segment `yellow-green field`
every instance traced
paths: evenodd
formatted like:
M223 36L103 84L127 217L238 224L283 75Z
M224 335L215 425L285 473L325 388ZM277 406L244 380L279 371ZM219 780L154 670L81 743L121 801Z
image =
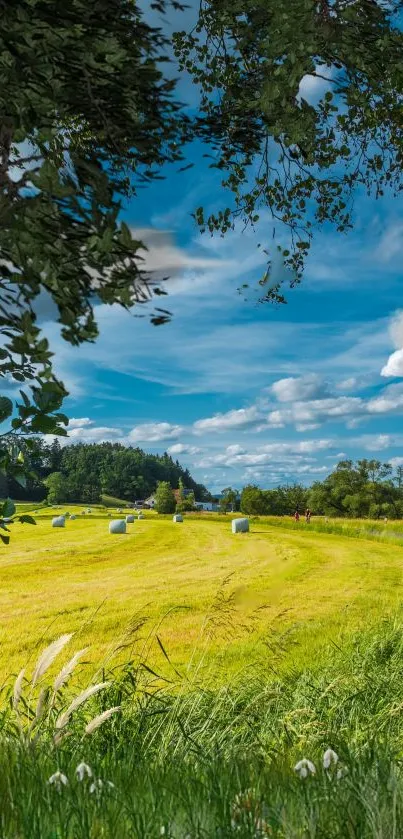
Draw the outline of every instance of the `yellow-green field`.
M163 657L151 628L162 621L157 633L176 665L183 668L196 648L205 651L206 662L214 662L215 673L231 672L260 657L267 660L282 648L286 654L281 666L319 661L321 648L332 641L339 645L344 634L368 624L397 609L402 597L403 548L399 545L320 532L283 521L281 527L263 520L252 521L250 534L231 534L230 519L220 520L206 516L187 518L182 525L149 513L145 519L128 526L127 535L109 536L107 511L93 508L93 514L80 515L82 508L67 507L78 518L63 529L52 529L51 517L64 511L46 509L37 514L37 526L14 524L10 546L0 548L1 678L17 672L44 643L65 632L76 632L74 648L90 646L90 660L100 663L126 635L126 642L146 644L147 632L151 632L151 656L156 662ZM140 614L149 617L149 627L129 636ZM130 656L130 646L121 651L121 656Z

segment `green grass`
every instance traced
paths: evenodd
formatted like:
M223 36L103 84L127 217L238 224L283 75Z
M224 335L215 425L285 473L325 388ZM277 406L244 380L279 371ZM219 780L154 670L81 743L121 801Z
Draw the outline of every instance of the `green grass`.
M245 669L220 689L213 690L179 676L166 661L166 673L153 675L141 655L134 654L127 666L111 672L111 684L73 714L63 731L64 739L55 747L53 735L60 712L66 705L61 691L54 700L52 691L38 712L37 697L50 681L46 673L34 690L30 683L32 667L28 669L22 697L14 712L4 690L0 710L0 836L11 839L155 839L163 835L175 839L225 838L256 839L391 839L400 837L403 817L402 749L403 665L402 622L399 616L354 638L340 650L328 647L320 674L314 669L280 676L270 671L271 656ZM83 731L94 715L117 705L121 709L90 735ZM316 774L302 780L294 767L304 756L314 763ZM323 753L330 747L338 753L338 763L328 772L323 767ZM74 772L84 759L94 777L80 782ZM59 789L47 782L59 770L69 781ZM90 792L94 778L103 780L103 787Z
M382 541L382 525L368 538L350 532L321 532L319 521L308 527L285 520L253 520L250 534L231 535L229 517L189 516L181 526L149 512L122 537L108 536L106 509L91 507L94 512L67 523L64 531L51 529L51 516L64 510L43 509L36 527L15 525L10 546L2 550L0 572L1 646L4 678L26 665L17 711L12 708L13 679L8 678L0 695L0 839L177 839L400 839L403 835L403 624L401 608L403 553L399 544ZM35 686L31 678L39 650L63 632L76 633ZM106 679L111 683L73 712L55 744L56 719L81 688ZM51 685L59 669L79 649L89 647L65 687L55 693ZM90 793L90 781L78 782L74 770L83 759L105 786ZM116 706L121 708L90 735L84 727L94 716ZM304 756L315 763L316 775L301 780L293 767ZM323 752L331 746L340 757L336 768L328 773L322 767ZM68 777L68 785L58 790L47 781L58 769ZM332 526L366 528L374 523L331 522Z
M127 501L118 498L114 496L108 495L102 495L101 498L102 504L106 507L127 507Z
M153 513L129 526L126 536L109 536L108 515L103 507L92 507L92 514L81 515L82 508L69 508L79 517L61 529L51 529L51 517L65 510L45 508L37 516L37 526L14 524L11 544L0 553L1 677L17 671L35 651L38 642L50 640L56 630L76 632L81 644L90 647L93 662L103 660L126 635L135 615L147 616L150 626L160 624L159 636L180 668L189 662L193 649L202 645L205 666L211 665L212 675L217 682L238 670L269 644L286 649L282 668L320 663L322 647L331 640L337 643L370 622L374 624L385 614L394 612L401 598L403 552L399 545L318 532L313 527L297 527L290 521L253 520L250 533L232 536L229 517L190 516L181 526ZM227 624L210 637L216 606L225 604ZM154 648L157 665L163 653L155 642Z

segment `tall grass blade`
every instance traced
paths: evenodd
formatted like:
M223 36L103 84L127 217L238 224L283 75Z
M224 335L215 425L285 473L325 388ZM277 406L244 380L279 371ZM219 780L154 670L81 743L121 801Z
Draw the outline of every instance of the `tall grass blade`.
M25 674L25 668L23 668L19 674L16 680L14 685L13 696L13 707L14 711L17 711L22 692L22 687Z
M98 715L91 720L87 725L85 729L85 733L89 735L103 724L107 720L116 713L121 710L121 706L117 706L109 709Z
M56 729L60 730L66 726L72 714L91 697L107 687L112 683L106 682L99 683L88 688L83 691L74 699L65 712L62 713L58 718L56 722Z
M84 648L76 653L62 669L55 679L53 687L55 693L61 689L64 685L73 672L81 657L87 652L88 648Z
M43 652L39 658L32 679L32 685L34 688L38 681L50 667L55 659L63 649L73 636L73 634L64 634L49 645Z

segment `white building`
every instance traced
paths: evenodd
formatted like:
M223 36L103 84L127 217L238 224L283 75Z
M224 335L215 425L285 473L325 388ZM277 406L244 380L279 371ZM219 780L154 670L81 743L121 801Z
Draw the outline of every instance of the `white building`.
M202 511L206 511L215 512L219 510L219 505L213 502L196 502L196 509Z

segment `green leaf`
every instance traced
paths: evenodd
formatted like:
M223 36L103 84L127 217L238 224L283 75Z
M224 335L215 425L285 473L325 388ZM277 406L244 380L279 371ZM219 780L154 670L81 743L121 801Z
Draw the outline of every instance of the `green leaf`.
M0 396L0 422L3 422L10 417L13 411L13 404L11 400L7 397Z
M12 476L17 483L24 488L26 488L27 483L26 476L24 472L20 470L15 470L11 471Z
M1 513L4 518L8 518L14 514L16 510L14 502L9 498L7 498L2 507Z
M35 519L31 516L27 514L25 514L19 517L19 521L22 523L27 523L32 525L36 525L37 523Z

